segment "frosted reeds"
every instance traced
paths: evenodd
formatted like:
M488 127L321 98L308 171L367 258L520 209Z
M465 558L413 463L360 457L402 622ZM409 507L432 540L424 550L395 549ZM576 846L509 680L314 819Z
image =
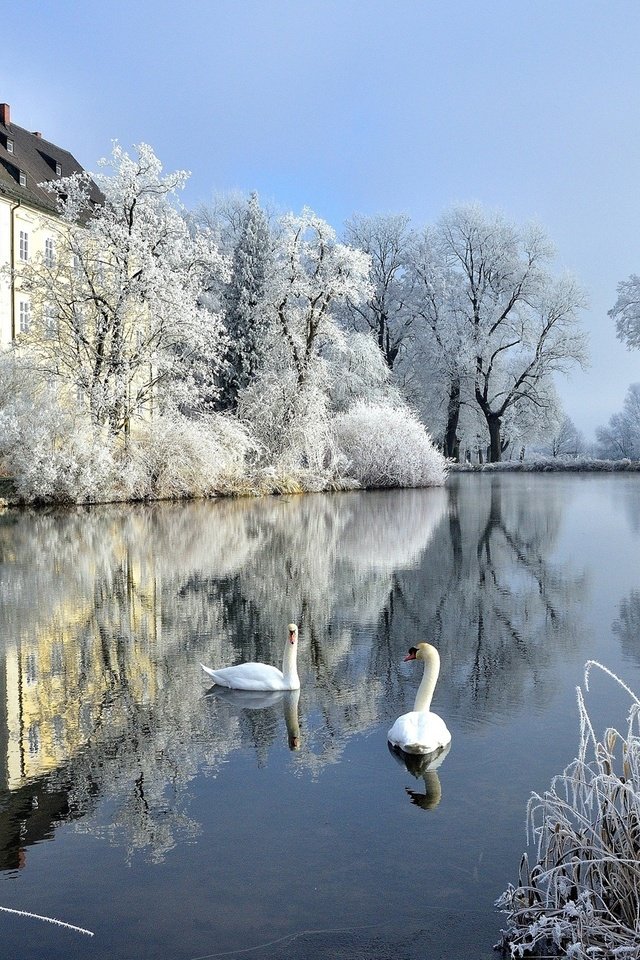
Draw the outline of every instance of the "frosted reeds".
M534 956L565 956L578 960L613 957L628 960L640 960L640 700L615 674L595 661L586 662L584 688L588 690L590 668L597 667L610 676L629 694L631 701L626 736L609 727L601 740L596 736L586 708L582 688L577 688L580 727L579 754L542 795L532 793L527 810L528 839L537 856L533 867L526 852L521 859L518 886L509 885L496 903L509 917L499 948L511 957Z

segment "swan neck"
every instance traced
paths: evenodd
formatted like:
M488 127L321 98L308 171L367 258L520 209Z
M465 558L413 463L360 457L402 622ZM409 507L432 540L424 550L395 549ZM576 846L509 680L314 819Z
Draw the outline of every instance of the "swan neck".
M284 651L282 671L283 675L286 680L298 680L297 663L297 642L292 644L287 640Z
M439 656L435 648L431 648L424 657L424 666L423 675L416 695L414 707L414 711L429 711L431 706L432 699L439 673L440 665L440 661Z

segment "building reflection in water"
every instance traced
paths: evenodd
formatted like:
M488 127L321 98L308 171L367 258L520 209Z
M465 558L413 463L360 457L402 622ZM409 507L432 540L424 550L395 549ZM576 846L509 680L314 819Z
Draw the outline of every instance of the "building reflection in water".
M26 845L47 835L58 821L75 817L77 826L159 861L176 842L198 835L199 825L189 818L189 782L201 772L215 777L230 753L248 744L262 764L275 743L289 745L297 774L308 776L339 760L349 738L406 711L415 691L405 681L401 660L410 639L433 639L443 659L442 697L447 696L462 717L478 703L503 707L531 674L531 661L562 656L562 646L575 638L562 626L570 597L579 595L579 585L550 568L545 558L560 516L527 515L524 501L501 500L499 485L481 487L489 495L464 502L454 483L449 489L377 492L144 506L108 506L82 510L5 513L0 518L0 730L0 869L19 868ZM303 693L254 710L207 696L199 662L226 664L247 660L279 662L284 624L300 622L299 664ZM436 784L425 781L425 804L434 803ZM101 797L111 800L108 817L101 809ZM544 645L550 631L557 643Z

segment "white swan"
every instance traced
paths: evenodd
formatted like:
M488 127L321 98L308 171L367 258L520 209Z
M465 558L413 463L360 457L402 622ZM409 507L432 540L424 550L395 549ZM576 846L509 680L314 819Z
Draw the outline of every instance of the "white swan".
M440 659L437 650L430 644L422 642L411 648L404 660L420 660L424 662L423 676L416 695L413 711L399 717L388 732L388 741L394 747L411 754L430 754L443 749L451 740L451 735L444 721L436 714L430 711L431 702L440 668Z
M288 631L288 638L285 645L282 670L270 665L251 662L214 670L201 664L204 671L213 679L216 684L238 690L257 691L278 691L295 690L301 688L297 670L297 653L298 627L294 624L289 624Z

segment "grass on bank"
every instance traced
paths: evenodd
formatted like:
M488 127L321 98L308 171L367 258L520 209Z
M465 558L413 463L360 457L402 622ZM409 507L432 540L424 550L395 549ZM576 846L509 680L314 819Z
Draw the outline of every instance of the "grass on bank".
M640 959L640 700L616 675L594 660L585 665L585 691L592 666L601 669L621 685L632 699L625 736L612 727L598 740L589 717L581 687L577 691L580 725L579 754L543 795L532 793L527 812L529 840L535 842L536 862L532 867L526 852L521 859L518 885L509 885L496 904L507 914L507 927L498 948L511 957L535 956L544 957L565 956L574 960L593 960L597 958Z

